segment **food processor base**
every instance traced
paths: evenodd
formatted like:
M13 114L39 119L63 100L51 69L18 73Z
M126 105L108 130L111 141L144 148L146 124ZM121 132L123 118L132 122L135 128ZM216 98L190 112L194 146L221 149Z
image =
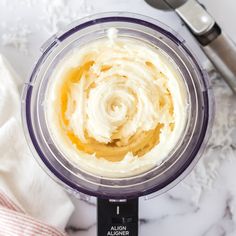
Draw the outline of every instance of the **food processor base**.
M119 200L103 199L98 198L97 203L97 220L98 224L97 229L97 235L100 236L119 236L117 235L124 236L138 236L138 198L126 200L126 199Z

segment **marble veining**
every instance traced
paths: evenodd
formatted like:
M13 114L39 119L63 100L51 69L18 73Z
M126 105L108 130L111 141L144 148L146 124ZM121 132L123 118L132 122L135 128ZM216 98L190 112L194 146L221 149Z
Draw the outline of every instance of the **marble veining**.
M215 119L212 134L205 151L201 159L191 173L183 181L168 192L146 200L140 198L140 236L171 236L175 235L188 236L236 236L236 123L236 99L219 75L217 75L208 62L194 40L179 19L172 12L161 12L150 7L142 0L104 0L96 1L86 0L78 1L70 0L46 1L22 0L20 6L17 0L8 1L0 0L0 50L9 60L24 81L33 65L32 63L40 54L39 48L52 33L62 28L73 20L95 13L107 11L130 11L154 17L178 31L191 47L202 63L204 67L208 68L215 96ZM83 196L80 200L70 196L76 207L66 229L70 236L96 236L96 198ZM202 0L224 28L236 40L236 29L229 24L235 16L235 1L231 0L220 1ZM17 28L12 18L13 11L18 23ZM18 40L16 45L8 39L13 38Z

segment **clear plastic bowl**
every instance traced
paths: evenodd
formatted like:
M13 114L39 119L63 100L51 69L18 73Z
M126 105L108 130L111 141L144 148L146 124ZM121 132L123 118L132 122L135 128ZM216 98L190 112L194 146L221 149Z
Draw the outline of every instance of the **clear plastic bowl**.
M122 199L135 198L153 193L160 194L176 184L187 175L197 162L205 145L211 129L213 112L213 100L208 81L208 75L202 68L187 46L184 40L175 32L163 24L153 19L140 15L128 13L107 13L91 16L75 22L69 26L63 31L58 33L48 40L42 48L42 54L35 67L28 82L24 86L22 98L22 117L24 130L26 135L27 141L35 157L47 173L66 188L67 190L76 194L80 192L90 195L102 198L117 199ZM142 174L130 177L122 178L106 178L87 173L71 163L58 149L54 143L46 124L44 108L45 93L51 73L57 64L69 50L95 40L106 36L106 31L111 27L118 28L119 36L132 37L158 47L170 56L183 76L185 85L188 93L189 107L189 115L185 131L181 139L169 156L162 164Z

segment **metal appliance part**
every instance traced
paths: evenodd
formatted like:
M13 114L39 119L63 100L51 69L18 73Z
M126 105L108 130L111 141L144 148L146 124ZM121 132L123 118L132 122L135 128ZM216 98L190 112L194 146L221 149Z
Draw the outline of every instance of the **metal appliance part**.
M209 59L216 68L230 88L236 95L236 46L234 42L224 33L211 15L207 11L198 1L194 0L190 0L186 1L182 0L145 0L148 4L156 8L163 10L168 8L174 10L185 23L188 27L199 43L201 47Z

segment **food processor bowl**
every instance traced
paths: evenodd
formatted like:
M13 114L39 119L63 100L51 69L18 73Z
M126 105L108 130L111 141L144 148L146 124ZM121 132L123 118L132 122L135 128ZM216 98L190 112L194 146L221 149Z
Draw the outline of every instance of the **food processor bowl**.
M174 31L159 21L138 14L115 12L117 13L107 13L90 16L77 21L70 25L64 30L56 34L45 43L42 48L42 54L34 68L29 79L25 84L22 97L22 115L23 125L27 141L36 159L47 173L70 192L77 194L81 192L90 195L103 199L133 199L151 194L157 195L162 193L172 187L185 177L196 164L200 156L209 136L212 124L213 112L213 100L207 73L202 67L186 44L185 40ZM176 68L182 76L187 93L188 101L188 115L185 129L181 137L176 146L162 163L144 173L133 176L121 178L110 178L95 175L79 168L68 160L55 144L48 128L45 115L45 95L50 78L54 68L64 57L69 51L93 41L106 37L106 32L110 27L115 27L118 31L118 37L127 37L142 41L151 46L158 48L164 53L169 56Z

